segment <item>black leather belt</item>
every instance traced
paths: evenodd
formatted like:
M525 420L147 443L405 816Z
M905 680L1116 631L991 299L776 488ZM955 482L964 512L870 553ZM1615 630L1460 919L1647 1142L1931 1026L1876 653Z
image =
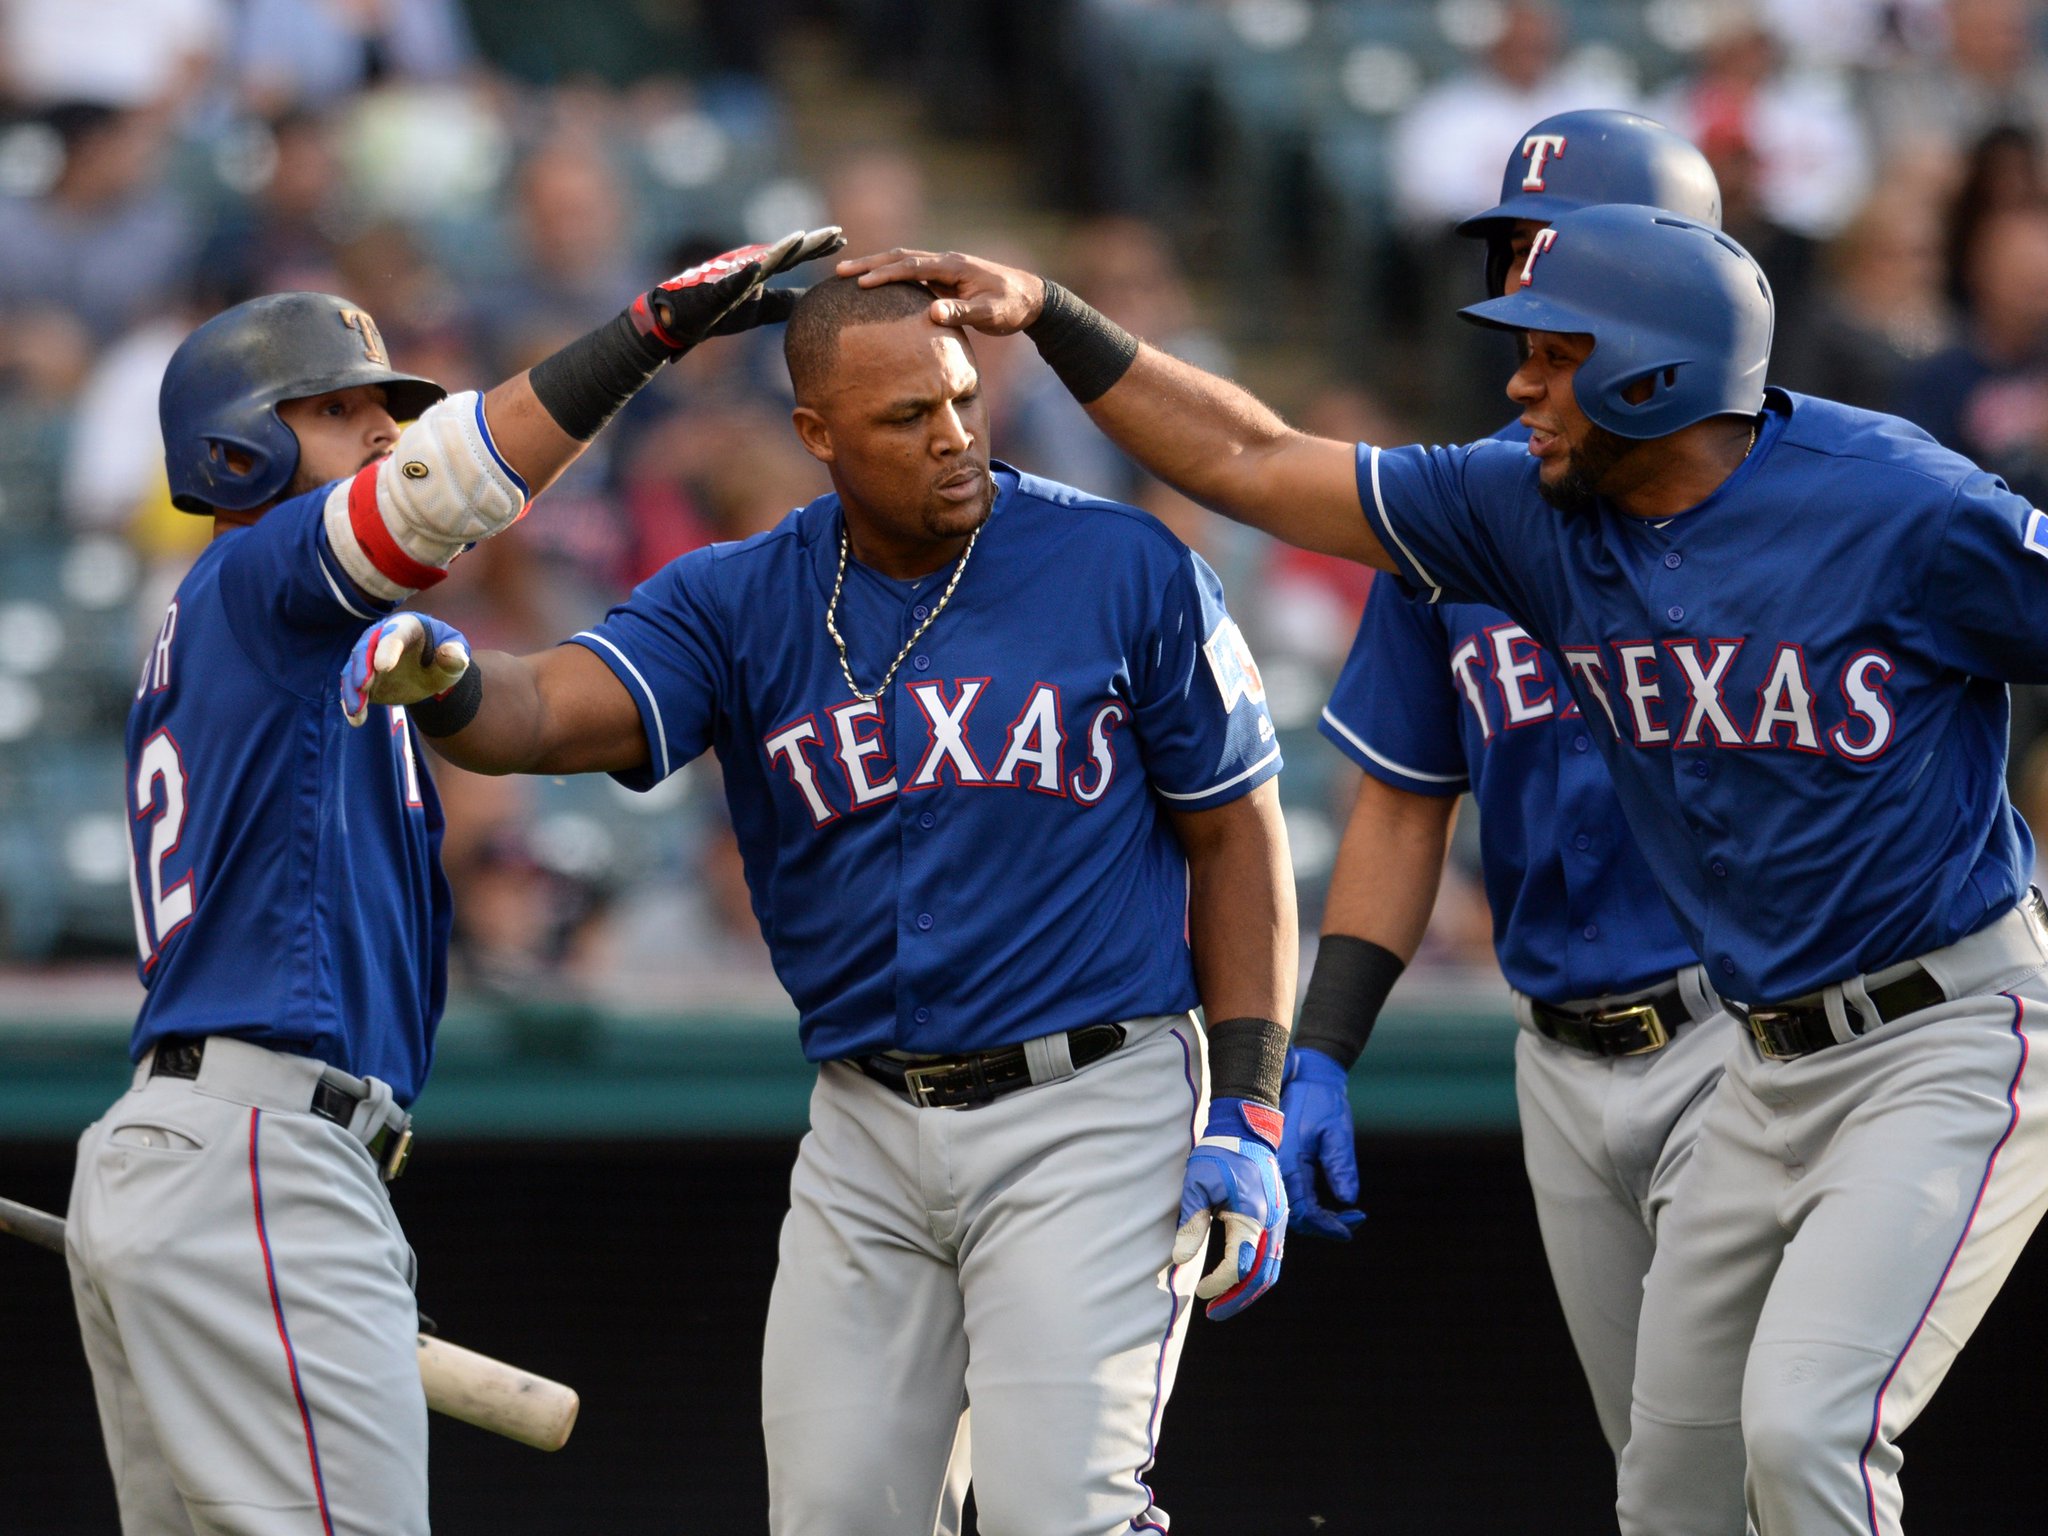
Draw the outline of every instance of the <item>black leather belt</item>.
M912 1059L876 1054L849 1058L864 1074L888 1087L919 1108L975 1108L1032 1083L1031 1070L1023 1044L958 1055ZM1121 1024L1094 1024L1067 1031L1066 1040L1072 1065L1078 1070L1116 1051L1124 1042L1127 1033Z
M200 1074L207 1037L166 1036L156 1043L149 1076L196 1080ZM400 1128L387 1124L376 1129L366 1145L387 1183L401 1176L409 1156L412 1137L409 1118ZM356 1107L362 1102L361 1096L323 1078L315 1083L308 1108L310 1112L346 1129L351 1125Z
M1760 1052L1769 1059L1784 1060L1806 1056L1839 1043L1824 1006L1817 998L1805 998L1778 1005L1751 1007L1730 1003L1731 1010L1744 1020ZM1908 974L1882 986L1869 988L1868 995L1882 1023L1891 1023L1904 1016L1948 1000L1946 992L1932 974L1916 963ZM1852 1037L1866 1034L1870 1026L1857 1008L1844 997L1845 1018Z
M1571 1012L1530 998L1534 1027L1547 1038L1570 1047L1604 1057L1640 1055L1661 1050L1692 1017L1675 982L1635 1001L1588 1012Z

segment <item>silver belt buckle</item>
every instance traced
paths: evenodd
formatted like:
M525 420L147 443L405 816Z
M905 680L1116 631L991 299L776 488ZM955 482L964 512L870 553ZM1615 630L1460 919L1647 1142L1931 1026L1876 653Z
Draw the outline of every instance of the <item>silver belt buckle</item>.
M931 1102L933 1088L928 1079L932 1074L951 1069L934 1064L917 1066L906 1066L904 1070L905 1089L916 1107L935 1107Z

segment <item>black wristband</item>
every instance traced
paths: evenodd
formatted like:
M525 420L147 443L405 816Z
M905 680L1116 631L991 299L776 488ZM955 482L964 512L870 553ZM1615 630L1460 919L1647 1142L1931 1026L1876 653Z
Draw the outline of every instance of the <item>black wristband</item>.
M637 329L628 310L531 367L528 378L535 395L557 425L578 441L588 441L652 378L662 364L681 354Z
M481 665L473 658L460 679L445 692L408 706L406 713L423 736L438 738L453 735L471 723L480 708L483 686Z
M1372 941L1344 934L1323 935L1293 1038L1294 1046L1315 1048L1334 1058L1349 1070L1362 1052L1392 986L1406 967L1398 955Z
M1212 1097L1240 1098L1278 1109L1289 1033L1283 1024L1260 1018L1243 1016L1206 1025Z
M1134 336L1050 279L1044 281L1044 300L1040 316L1024 329L1052 370L1079 403L1085 405L1097 399L1121 379L1138 354L1140 343Z

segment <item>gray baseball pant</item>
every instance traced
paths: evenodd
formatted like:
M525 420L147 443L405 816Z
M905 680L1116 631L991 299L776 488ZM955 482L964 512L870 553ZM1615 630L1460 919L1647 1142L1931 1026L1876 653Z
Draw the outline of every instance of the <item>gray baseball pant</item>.
M1896 1439L1930 1399L1988 1307L2048 1204L2048 1068L2042 1061L2048 999L2048 936L2025 905L1958 943L1920 958L1951 999L1802 1058L1770 1061L1742 1034L1703 1123L1684 1197L1665 1214L1644 1297L1631 1434L1621 1462L1619 1513L1627 1536L1736 1536L1748 1516L1762 1536L1899 1536L1902 1505ZM1885 972L1828 990L1853 1010L1860 992L1893 979Z
M82 1135L67 1225L67 1259L125 1536L425 1536L428 1530L426 1405L418 1371L411 1255L376 1165L360 1138L307 1110L322 1064L230 1040L210 1040L197 1081L149 1076L146 1056L131 1089Z
M1699 1125L1733 1038L1734 1023L1693 966L1678 978L1690 1022L1659 1051L1607 1059L1554 1042L1535 1032L1528 998L1516 995L1516 1012L1524 1027L1516 1047L1516 1083L1527 1171L1553 1282L1606 1439L1617 1458L1628 1435L1643 1284L1658 1242L1661 1220L1689 1165ZM1622 1006L1632 997L1616 996L1565 1005L1575 1010Z
M938 1528L949 1461L971 1402L973 1483L980 1530L990 1536L1093 1536L1167 1528L1145 1482L1186 1329L1195 1269L1170 1263L1184 1170L1207 1089L1201 1032L1186 1014L1127 1021L1124 1047L1086 1068L968 1110L918 1108L846 1063L824 1065L811 1098L811 1128L798 1153L767 1324L762 1381L772 1532L779 1536L916 1536Z

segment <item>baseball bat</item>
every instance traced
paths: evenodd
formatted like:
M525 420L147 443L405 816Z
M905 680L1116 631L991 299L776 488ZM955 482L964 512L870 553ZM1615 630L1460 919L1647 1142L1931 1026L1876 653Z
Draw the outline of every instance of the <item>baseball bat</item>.
M570 1387L423 1333L417 1339L419 1369L429 1409L544 1451L560 1450L573 1431L581 1400ZM58 1216L0 1197L0 1230L40 1247L62 1254L65 1243L65 1221Z

